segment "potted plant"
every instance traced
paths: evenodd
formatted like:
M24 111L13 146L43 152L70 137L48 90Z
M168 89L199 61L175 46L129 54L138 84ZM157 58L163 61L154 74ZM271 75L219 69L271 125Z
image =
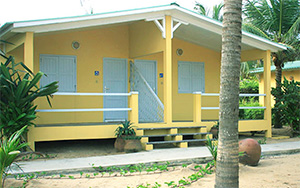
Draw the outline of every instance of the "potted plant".
M213 138L217 139L218 138L219 126L219 121L217 121L216 124L215 124L211 127L210 131L213 135Z
M126 120L125 122L122 122L122 126L117 127L116 131L115 129L115 134L117 137L114 145L117 151L120 152L124 151L125 150L127 152L131 152L140 151L142 148L140 141L141 137L137 136L133 126L131 122Z

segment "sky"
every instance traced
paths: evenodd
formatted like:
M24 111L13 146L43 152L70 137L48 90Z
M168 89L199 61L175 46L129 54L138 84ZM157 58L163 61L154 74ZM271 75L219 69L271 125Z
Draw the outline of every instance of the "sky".
M53 18L74 16L83 15L87 14L87 11L90 12L90 7L92 7L94 13L99 13L130 9L148 7L162 5L166 5L175 2L181 6L188 9L193 10L195 4L195 0L4 0L0 0L1 9L0 12L0 26L8 22L31 20L36 20L40 19ZM212 6L218 4L224 0L196 0L198 2L202 4L207 8L212 9ZM84 6L85 7L81 6L81 1L85 1Z

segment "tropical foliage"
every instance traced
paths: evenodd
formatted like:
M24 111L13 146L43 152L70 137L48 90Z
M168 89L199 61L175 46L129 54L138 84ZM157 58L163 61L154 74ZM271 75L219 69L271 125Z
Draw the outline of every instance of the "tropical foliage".
M281 84L281 86L279 91L278 88L272 88L272 92L271 90L272 95L276 98L278 95L283 96L279 99L281 99L280 103L276 103L274 108L272 110L273 114L276 114L276 110L278 110L281 115L280 118L280 123L284 125L287 124L291 126L295 132L300 133L300 82L294 81L295 80L288 81L285 77L284 80Z
M36 117L36 111L37 106L32 102L39 97L46 96L48 101L51 107L49 99L50 95L56 92L58 87L57 82L52 83L43 87L39 87L38 83L44 74L41 72L39 72L35 75L25 64L21 63L15 63L14 58L11 56L7 58L3 54L2 56L7 59L5 63L1 63L0 68L0 111L1 109L0 118L0 130L2 134L1 136L9 136L18 130L27 125L29 126L34 124L33 121ZM22 68L24 70L19 70L18 68Z
M244 20L243 29L250 32L278 43L284 44L287 48L287 50L272 53L272 59L276 67L276 86L280 91L280 87L282 75L282 68L285 62L294 60L300 58L300 1L298 0L287 0L283 1L279 0L247 0L245 4L243 12L246 17ZM280 110L276 110L275 117L275 127L282 127L282 124L280 124ZM275 99L276 103L280 103L282 96L278 95Z
M223 3L217 4L219 5L214 5L212 11L212 15L210 15L210 10L205 8L203 5L198 2L196 2L194 9L200 14L206 16L212 16L210 17L216 20L221 21L223 20L223 17L221 13L223 6L224 6Z
M4 187L5 176L6 177L7 176L7 172L10 167L19 154L21 149L27 145L27 143L21 143L21 139L20 138L22 134L27 127L28 126L24 126L23 128L13 133L9 138L5 136L0 139L0 145L1 143L0 152L0 187Z
M136 134L131 122L126 120L126 121L122 123L122 126L117 127L116 131L115 129L115 134L117 137L126 136L131 136L135 137Z

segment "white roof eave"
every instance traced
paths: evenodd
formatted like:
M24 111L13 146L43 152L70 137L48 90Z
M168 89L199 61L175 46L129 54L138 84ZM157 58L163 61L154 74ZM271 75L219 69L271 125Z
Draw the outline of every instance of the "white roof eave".
M16 33L30 32L39 33L49 32L81 28L96 26L129 22L150 19L161 17L168 15L172 16L174 18L196 26L217 34L220 35L222 34L222 23L220 22L194 12L174 5L168 6L163 6L141 9L108 13L74 17L43 20L32 21L18 22L12 23L11 27L3 33L0 33L0 37L7 34L11 32ZM287 49L284 46L268 40L246 32L242 32L242 43L249 45L262 50L270 50L274 52Z

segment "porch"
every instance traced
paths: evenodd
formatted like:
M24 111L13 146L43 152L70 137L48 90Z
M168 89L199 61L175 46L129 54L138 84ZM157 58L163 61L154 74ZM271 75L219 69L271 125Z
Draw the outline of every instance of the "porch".
M109 96L112 97L120 97L120 96L128 98L128 106L125 108L88 108L86 105L85 108L61 109L41 109L37 110L38 116L43 117L49 123L52 118L54 123L57 117L62 116L67 117L71 115L78 116L89 116L89 114L94 113L98 114L98 117L103 117L103 113L110 111L111 112L128 112L128 120L133 122L138 136L142 136L142 142L145 150L151 150L155 144L172 143L179 147L188 147L189 143L205 141L206 135L210 135L209 130L216 122L215 120L208 121L201 118L204 111L217 110L220 108L216 106L203 106L202 101L208 98L213 98L218 101L219 94L215 93L208 93L194 92L193 97L193 119L190 121L177 122L173 120L171 123L159 122L155 119L150 123L144 123L140 122L139 113L139 93L134 91L129 93L54 93L54 101L59 99L75 97L79 103L84 104L84 100L88 103L90 97L94 97L101 98ZM28 137L28 141L32 149L35 149L35 142L47 141L66 140L102 139L115 138L114 131L121 123L117 121L113 122L101 122L101 119L97 122L89 122L88 121L73 123L66 123L38 124L35 126L29 128ZM266 112L265 114L265 118L261 120L239 120L239 132L260 131L265 131L266 137L271 137L271 128L268 123ZM247 97L251 96L256 97L266 97L266 94L240 94L240 97ZM264 109L264 113L268 108L264 107L240 107L240 109ZM152 140L153 137L160 137L160 140Z

